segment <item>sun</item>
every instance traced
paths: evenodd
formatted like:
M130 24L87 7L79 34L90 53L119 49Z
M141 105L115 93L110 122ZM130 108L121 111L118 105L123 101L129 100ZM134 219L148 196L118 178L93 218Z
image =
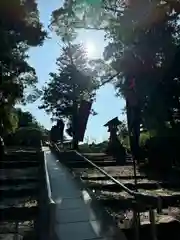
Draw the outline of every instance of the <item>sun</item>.
M93 42L90 41L86 43L85 46L85 47L87 54L88 57L91 58L95 57L96 53L96 48Z

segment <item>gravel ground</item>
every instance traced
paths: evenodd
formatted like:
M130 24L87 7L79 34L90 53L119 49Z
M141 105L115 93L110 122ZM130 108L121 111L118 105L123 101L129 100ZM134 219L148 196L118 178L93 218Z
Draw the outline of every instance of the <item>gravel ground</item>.
M2 223L0 226L0 240L12 240L16 239L17 240L21 240L26 239L25 237L31 234L33 237L34 230L33 221L27 221L25 222L19 222L18 225L18 234L15 234L17 230L16 229L16 223ZM28 238L32 240L36 238Z
M100 184L102 184L102 186L105 185L110 185L114 184L113 181L109 180L88 180L85 182L92 184L97 184L95 183ZM140 179L139 178L138 183L147 183L145 184L152 183L157 183L157 181L153 180L148 180L147 178L145 179ZM122 182L120 183L127 184L125 183L130 183L134 184L134 179L126 179L128 180L124 179L119 180Z
M131 227L133 219L133 212L130 210L125 211L117 210L114 211L110 208L106 210L113 216L113 217L117 223L121 228L127 228ZM133 166L129 166L102 167L106 172L113 176L124 176L132 178L130 179L124 180L120 179L121 183L134 183L134 180L132 179L133 175L134 177ZM180 208L169 207L168 209L163 209L162 214L158 214L155 210L155 219L156 223L167 222L176 220L180 221ZM126 198L131 198L131 196L124 191L120 192L106 191L101 191L97 190L96 193L98 199L104 198L108 198L113 196L113 198L118 199L121 197ZM175 191L168 189L158 188L160 189L149 190L139 189L139 191L147 194L151 194L155 196L161 195L162 196L170 196L176 194L180 194L180 191ZM105 176L94 169L80 169L75 169L75 172L81 176L93 178L101 176ZM149 212L142 212L140 215L141 224L149 224ZM103 185L110 184L114 184L109 180L89 180L85 183L98 183ZM146 179L138 179L138 183L158 183L157 181L150 179L144 178ZM137 170L137 176L145 176Z
M15 223L13 222L5 222L0 224L0 240L12 240L16 239L17 240L21 240L26 239L25 236L29 236L31 234L33 237L34 235L34 226L33 221L27 221L23 222L19 222L18 225L18 235L15 235L15 232L17 232ZM12 199L4 199L4 200L0 202L0 209L4 208L15 207L30 207L37 206L38 204L36 200L33 200L29 198L14 199L10 198ZM36 238L31 237L30 238L26 238L29 239L33 240Z
M180 194L180 191L174 191L167 189L161 189L149 190L139 189L138 188L139 192L151 195L158 196L172 196L176 194ZM99 198L109 198L111 196L115 199L122 198L120 197L127 198L132 198L127 192L123 191L119 192L105 191L101 190L103 191L96 191L96 195L97 194Z
M133 167L134 166L111 166L109 167L102 167L102 169L103 169L109 174L113 176L127 176L132 177L134 176ZM105 176L99 172L99 171L95 169L82 168L80 169L75 169L75 172L83 172L83 175L86 176L92 177L101 176ZM144 174L140 173L137 169L137 176L144 176Z
M114 212L110 209L107 209L107 210L114 219L118 225L122 228L130 228L132 227L133 219L133 212L128 210L126 211L118 211ZM175 220L180 221L180 209L178 208L174 208L170 207L167 209L163 209L162 214L158 214L155 209L154 211L155 215L155 221L157 224L160 223L165 223L170 222ZM140 220L141 224L150 224L149 216L149 212L143 212L141 213L140 214Z
M38 204L36 199L32 199L31 197L27 197L25 198L4 198L4 199L0 201L0 209L4 208L15 207L30 207L37 206Z

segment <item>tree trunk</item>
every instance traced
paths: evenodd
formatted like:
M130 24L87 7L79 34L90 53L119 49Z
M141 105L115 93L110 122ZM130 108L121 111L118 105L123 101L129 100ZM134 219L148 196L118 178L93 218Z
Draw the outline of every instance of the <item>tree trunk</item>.
M78 125L77 121L78 117L77 119L78 113L78 105L76 99L74 99L73 104L73 114L72 119L73 135L73 150L78 150L78 132L77 134L78 129Z

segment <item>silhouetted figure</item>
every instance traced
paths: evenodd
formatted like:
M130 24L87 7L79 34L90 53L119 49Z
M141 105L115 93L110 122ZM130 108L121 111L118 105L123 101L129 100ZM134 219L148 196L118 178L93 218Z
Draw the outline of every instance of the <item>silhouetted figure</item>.
M61 143L63 142L64 134L64 123L62 119L60 119L59 121L58 119L57 125L59 132L60 139Z
M52 126L51 130L50 131L50 141L52 142L56 142L56 136L55 131L56 133L55 129L56 131L56 126Z
M61 143L63 142L64 134L64 123L61 119L59 120L58 120L57 124L51 128L50 135L50 139L53 143L57 143L60 139Z

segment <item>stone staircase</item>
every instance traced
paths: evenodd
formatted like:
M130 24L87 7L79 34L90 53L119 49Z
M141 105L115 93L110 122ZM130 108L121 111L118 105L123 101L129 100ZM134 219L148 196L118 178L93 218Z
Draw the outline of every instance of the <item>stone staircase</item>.
M32 240L35 239L35 236L32 239L32 231L34 235L36 234L35 228L36 229L39 216L39 204L41 197L41 191L42 187L43 179L41 179L42 175L42 169L44 157L42 151L31 150L27 151L18 151L14 150L7 151L3 161L0 161L0 223L0 239L6 239L7 236L9 240L11 235L16 236L16 239L25 239L30 233Z

